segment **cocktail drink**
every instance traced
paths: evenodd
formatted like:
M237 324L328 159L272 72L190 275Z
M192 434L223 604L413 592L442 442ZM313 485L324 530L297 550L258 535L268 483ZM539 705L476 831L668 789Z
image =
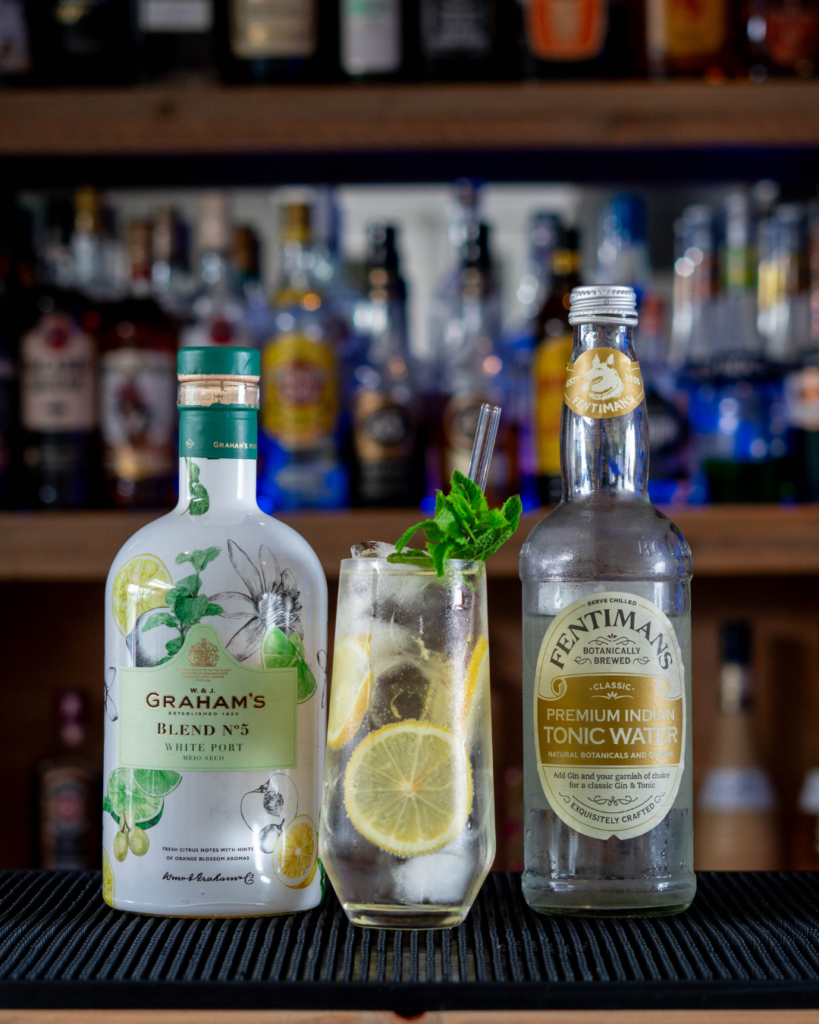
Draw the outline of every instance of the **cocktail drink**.
M413 929L454 927L464 919L494 859L495 844L485 566L481 560L446 560L442 575L424 565L394 564L381 557L360 557L342 561L341 568L320 837L320 858L352 923L366 926Z

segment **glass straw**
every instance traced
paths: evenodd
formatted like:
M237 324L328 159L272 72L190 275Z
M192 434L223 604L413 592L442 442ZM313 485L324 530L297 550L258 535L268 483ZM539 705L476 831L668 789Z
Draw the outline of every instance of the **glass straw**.
M481 407L467 475L481 490L485 490L491 460L501 417L501 407L484 403Z

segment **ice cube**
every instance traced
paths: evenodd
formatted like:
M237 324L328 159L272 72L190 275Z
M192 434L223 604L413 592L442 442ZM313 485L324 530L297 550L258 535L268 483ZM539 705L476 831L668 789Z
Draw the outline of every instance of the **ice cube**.
M399 869L402 896L408 904L434 904L455 905L464 903L473 880L476 864L466 851L458 853L437 852L410 858Z
M351 546L352 558L386 558L390 555L396 552L395 545L384 542L374 541L363 541Z

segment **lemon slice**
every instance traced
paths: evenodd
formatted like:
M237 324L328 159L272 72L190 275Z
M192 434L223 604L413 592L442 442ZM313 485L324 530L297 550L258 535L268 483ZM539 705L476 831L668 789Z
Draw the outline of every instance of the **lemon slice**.
M289 888L296 889L307 888L315 876L317 865L317 848L316 831L314 823L308 815L301 815L296 817L282 833L277 841L273 854L273 869L279 880Z
M462 678L458 675L455 661L447 663L447 672L446 685L437 687L430 703L429 720L433 723L449 729L459 736L463 736L466 732L473 705L479 705L484 694L488 692L489 674L488 642L486 637L480 636L475 644L466 671Z
M104 847L102 848L102 876L103 880L102 893L104 902L115 909L115 881L113 872L109 858Z
M450 730L423 722L409 721L385 726L367 736L353 752L345 775L345 805L352 823L361 834L380 849L402 856L425 854L446 846L460 831L466 822L472 803L471 767L462 742Z
M327 736L329 745L335 749L339 749L351 740L357 733L367 709L372 676L369 659L370 637L365 634L344 636L335 646L332 678L332 684Z
M114 579L112 597L113 613L115 621L121 633L126 636L131 632L138 617L146 611L165 606L165 594L172 585L172 579L167 569L156 556L146 554L133 557L120 568Z

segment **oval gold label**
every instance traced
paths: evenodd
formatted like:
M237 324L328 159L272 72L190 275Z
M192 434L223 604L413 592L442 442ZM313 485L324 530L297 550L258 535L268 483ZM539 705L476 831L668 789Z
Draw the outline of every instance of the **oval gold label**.
M679 644L673 626L665 614L649 600L627 592L593 593L569 605L555 617L542 642L536 670L534 700L534 752L543 791L553 812L574 830L595 838L635 838L661 823L676 799L685 766L686 718L684 672Z
M566 378L564 388L564 402L577 414L592 418L612 418L634 410L643 399L644 389L639 363L631 361L623 352L610 348L601 347L589 350L581 354L574 363L566 363Z

